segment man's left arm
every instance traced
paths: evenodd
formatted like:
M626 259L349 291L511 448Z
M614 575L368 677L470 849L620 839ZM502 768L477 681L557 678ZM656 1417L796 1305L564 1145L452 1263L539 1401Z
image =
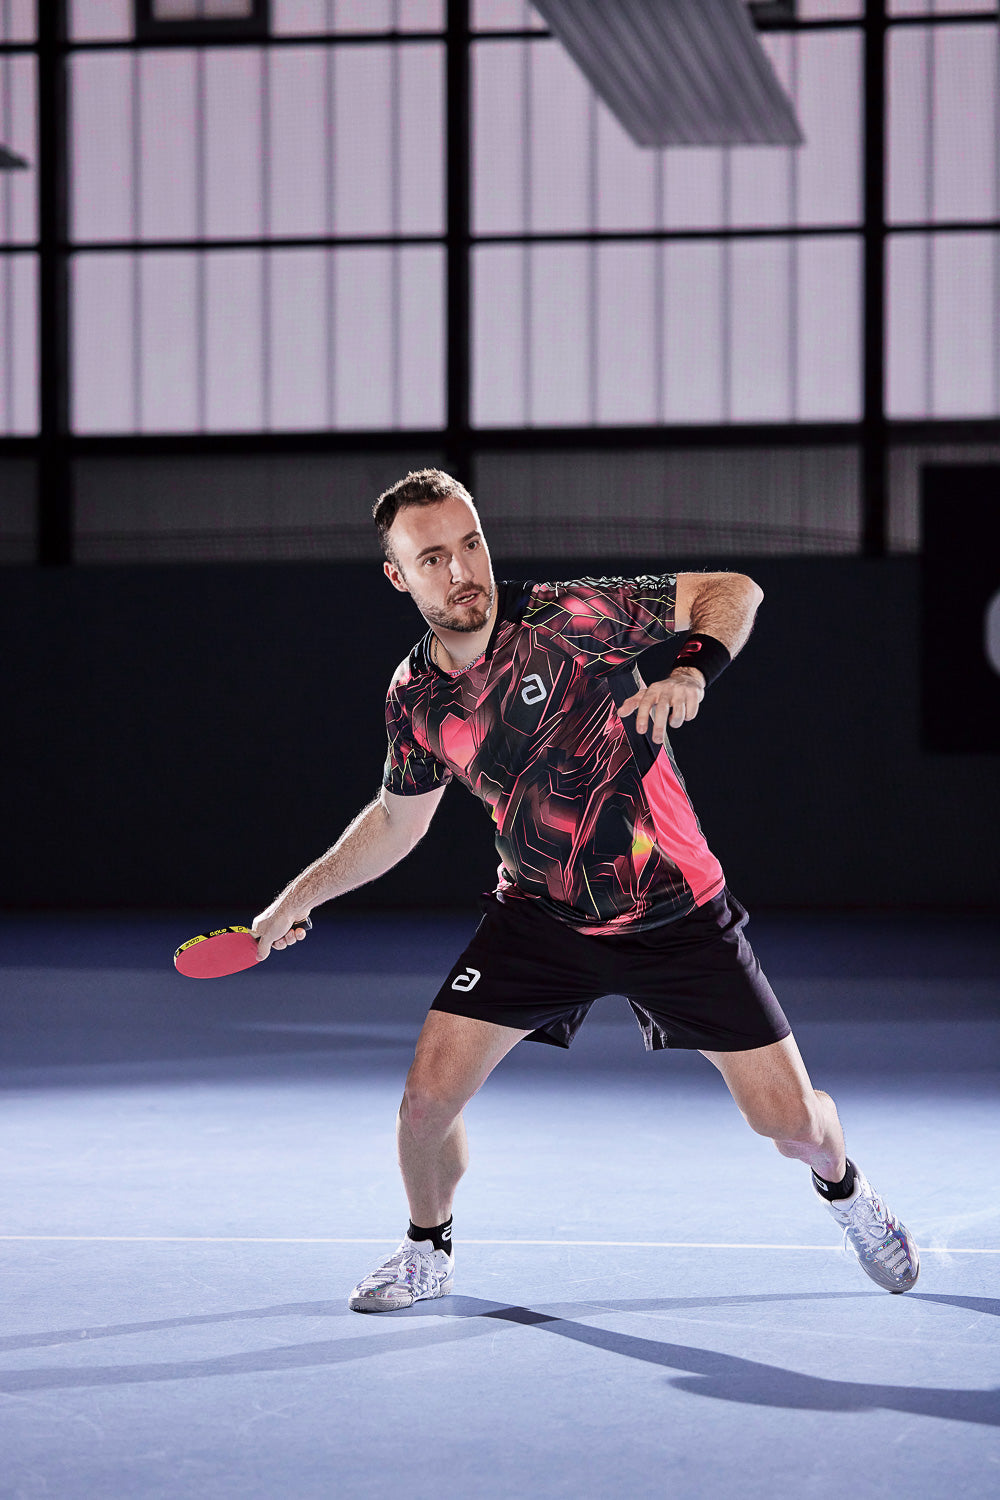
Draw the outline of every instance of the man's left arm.
M676 579L675 630L692 632L692 638L682 649L682 657L666 679L652 683L628 699L618 711L624 716L636 711L636 731L645 733L651 722L653 743L661 744L667 724L674 729L695 717L709 681L742 649L750 635L755 615L764 595L757 584L746 575L727 573L680 573ZM704 672L694 664L700 652L704 652Z

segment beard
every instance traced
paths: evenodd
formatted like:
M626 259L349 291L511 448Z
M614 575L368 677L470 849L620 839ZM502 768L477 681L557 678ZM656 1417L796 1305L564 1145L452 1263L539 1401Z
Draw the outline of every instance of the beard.
M491 584L488 591L476 586L480 597L478 602L460 607L440 606L421 603L419 599L415 600L426 621L433 626L459 633L473 633L483 628L490 616L495 598L495 585ZM466 593L471 591L467 588L457 592Z

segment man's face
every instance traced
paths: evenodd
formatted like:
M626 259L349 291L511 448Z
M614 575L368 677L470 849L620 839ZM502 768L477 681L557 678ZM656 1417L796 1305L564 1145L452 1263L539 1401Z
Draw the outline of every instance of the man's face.
M496 594L489 552L481 533L479 519L473 507L458 496L427 505L410 505L400 510L388 533L396 562L386 561L383 571L396 589L411 594L420 613L431 626L466 633L481 629L489 619Z

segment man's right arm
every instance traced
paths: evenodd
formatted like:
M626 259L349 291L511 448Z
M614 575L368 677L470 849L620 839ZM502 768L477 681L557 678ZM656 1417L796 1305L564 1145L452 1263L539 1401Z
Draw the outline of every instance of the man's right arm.
M258 961L265 959L273 946L279 950L298 939L292 923L308 916L314 907L378 878L403 859L424 836L445 790L443 786L419 795L400 796L382 788L378 797L355 818L330 850L301 872L254 921L251 928L258 939Z

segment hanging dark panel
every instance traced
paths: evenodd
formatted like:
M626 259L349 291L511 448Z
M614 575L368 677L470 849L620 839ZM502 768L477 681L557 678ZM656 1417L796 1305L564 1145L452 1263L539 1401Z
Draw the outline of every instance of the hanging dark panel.
M537 10L631 137L638 145L798 145L804 139L791 104L779 83L758 38L744 0L614 0L532 0Z

